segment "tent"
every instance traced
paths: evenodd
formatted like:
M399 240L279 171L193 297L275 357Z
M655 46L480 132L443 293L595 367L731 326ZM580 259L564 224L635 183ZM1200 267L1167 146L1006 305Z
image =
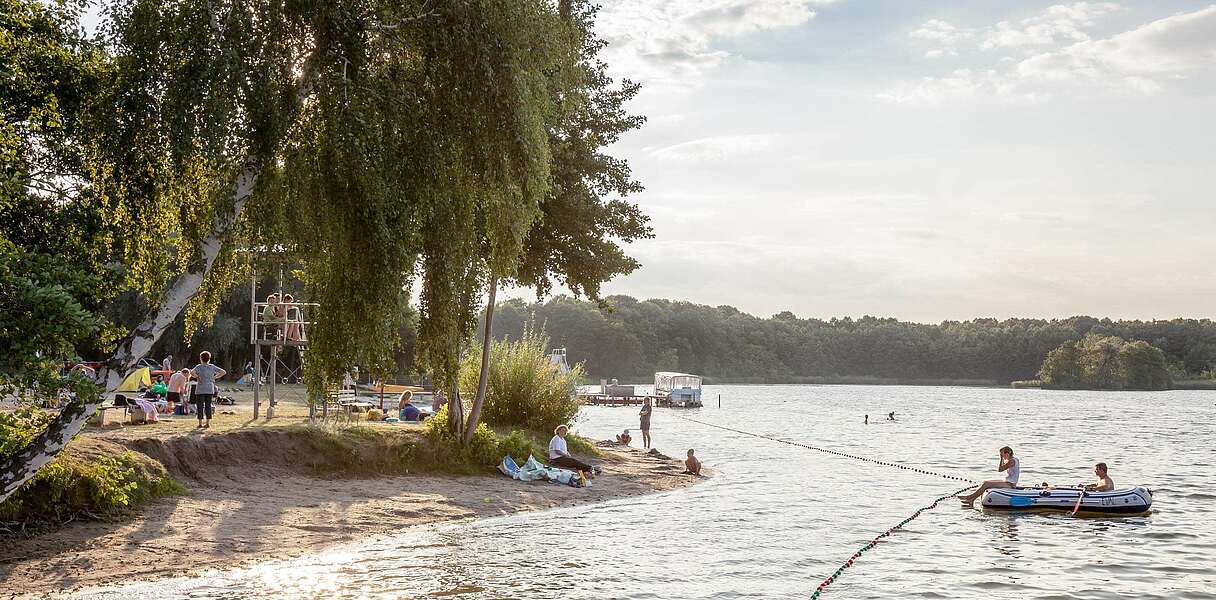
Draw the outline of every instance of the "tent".
M115 391L120 392L135 392L139 391L141 385L147 387L151 386L150 368L145 367L141 367L130 373L121 383Z

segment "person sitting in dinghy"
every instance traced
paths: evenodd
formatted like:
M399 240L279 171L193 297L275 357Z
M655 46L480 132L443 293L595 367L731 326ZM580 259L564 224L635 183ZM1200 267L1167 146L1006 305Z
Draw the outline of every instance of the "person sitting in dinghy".
M1014 457L1013 451L1008 445L999 450L1000 460L997 471L1007 473L1004 480L989 480L982 482L977 490L965 496L959 496L964 505L970 505L987 490L997 488L1016 488L1020 474L1020 461Z
M1096 491L1100 492L1107 491L1112 491L1114 488L1113 480L1109 477L1106 463L1100 462L1094 466L1094 474L1098 477L1098 481L1094 483L1083 483L1078 485L1087 491Z

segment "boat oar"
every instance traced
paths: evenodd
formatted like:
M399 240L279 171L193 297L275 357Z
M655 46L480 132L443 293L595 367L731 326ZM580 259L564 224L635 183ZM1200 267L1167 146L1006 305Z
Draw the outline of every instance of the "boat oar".
M1082 501L1085 496L1085 489L1082 487L1078 498L1075 504L1071 514L1073 517L1077 514L1081 505Z

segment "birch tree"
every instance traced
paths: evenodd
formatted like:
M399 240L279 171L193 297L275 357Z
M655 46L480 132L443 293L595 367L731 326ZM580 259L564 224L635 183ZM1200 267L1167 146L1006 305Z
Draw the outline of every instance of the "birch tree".
M273 246L300 259L310 291L323 308L315 317L308 379L314 391L362 352L381 355L391 347L389 316L398 314L410 283L421 280L419 348L438 381L455 381L458 348L471 329L478 293L490 275L509 271L549 189L550 152L547 137L557 95L551 85L573 39L557 8L544 1L439 0L426 3L359 0L284 2L277 0L125 0L108 4L100 41L105 60L101 84L87 111L96 127L84 148L82 184L105 219L107 248L122 270L125 285L146 295L152 310L114 346L98 378L110 390L184 310L192 322L207 322L223 290L242 272L236 247ZM101 393L79 395L33 443L0 466L0 500L8 496L67 444L101 403Z

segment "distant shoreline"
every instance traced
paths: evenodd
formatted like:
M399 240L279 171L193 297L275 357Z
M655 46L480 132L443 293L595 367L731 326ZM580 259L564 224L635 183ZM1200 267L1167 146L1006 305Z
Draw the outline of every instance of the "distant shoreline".
M1012 382L976 379L909 379L856 376L824 377L799 377L772 379L762 377L720 378L705 377L704 385L869 385L892 386L956 387L1016 389L1048 389L1035 386L1014 386ZM1186 379L1173 382L1173 386L1168 390L1158 391L1187 390L1216 390L1216 380L1208 379ZM650 383L631 383L635 378L621 379L620 385L650 385ZM597 380L588 382L582 385L599 385ZM1092 389L1083 391L1118 391L1110 390ZM1146 391L1144 390L1124 390L1128 391Z

